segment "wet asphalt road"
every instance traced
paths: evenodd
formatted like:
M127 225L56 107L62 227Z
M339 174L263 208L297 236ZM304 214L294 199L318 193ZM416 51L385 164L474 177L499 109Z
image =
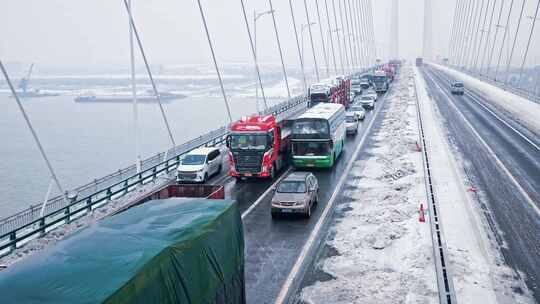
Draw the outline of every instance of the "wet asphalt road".
M345 147L336 165L330 170L317 170L313 171L319 181L320 191L318 204L314 208L310 219L306 219L299 216L283 216L275 220L271 219L270 208L271 191L266 192L275 181L263 180L245 181L238 183L232 178L226 176L227 172L226 160L221 174L209 180L210 184L224 184L226 188L226 196L238 202L243 218L246 247L245 256L245 273L247 302L261 304L274 302L316 223L320 217L324 208L332 195L345 168L362 137L367 131L367 126L376 116L380 118L379 112L385 102L385 96L381 96L377 102L375 110L367 112L365 120L360 124L358 132L355 136L347 136ZM249 208L258 201L257 205L246 213ZM280 176L287 171L283 170Z
M427 67L423 71L428 87L428 92L436 102L448 131L451 144L463 155L465 172L480 191L477 197L488 223L508 265L524 274L524 281L533 293L536 301L540 303L540 217L533 206L540 206L540 151L533 145L539 145L538 135L516 122L507 114L489 104L481 93L466 88L466 94L462 96L451 95L448 91L451 83L454 79L440 71ZM508 170L530 199L521 193L518 188L463 120L451 103L461 112ZM478 103L482 104L498 115L507 123L525 135L533 144L524 139L504 123L497 119ZM440 90L446 90L447 95Z

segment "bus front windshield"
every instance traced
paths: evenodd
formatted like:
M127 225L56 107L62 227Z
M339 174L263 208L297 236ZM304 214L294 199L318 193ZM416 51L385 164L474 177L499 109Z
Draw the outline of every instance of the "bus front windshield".
M327 156L331 154L331 147L330 142L293 142L293 155L298 156Z
M295 121L293 127L293 135L317 135L323 138L329 136L330 132L329 128L328 121L321 119L302 118Z
M230 149L235 150L259 150L266 151L267 147L268 136L265 134L232 134L230 138Z
M374 82L385 82L386 80L386 76L375 76L374 78Z

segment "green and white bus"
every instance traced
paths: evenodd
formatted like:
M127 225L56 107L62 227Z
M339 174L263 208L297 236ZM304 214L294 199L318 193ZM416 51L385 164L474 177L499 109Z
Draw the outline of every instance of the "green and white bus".
M346 136L346 129L345 124L346 112L343 105L335 103L319 103L304 113L294 121L292 133L292 157L294 166L300 168L312 167L319 168L331 168L343 150L344 143Z

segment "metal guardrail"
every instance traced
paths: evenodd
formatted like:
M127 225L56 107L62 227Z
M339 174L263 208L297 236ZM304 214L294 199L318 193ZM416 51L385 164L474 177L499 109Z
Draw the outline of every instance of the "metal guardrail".
M217 146L223 144L229 132L226 125L173 148L142 161L141 172L137 173L135 164L72 190L77 194L75 198L69 202L64 200L63 196L54 197L46 203L44 216L40 216L42 204L36 204L16 214L0 220L0 253L8 251L8 253L16 249L18 243L23 242L49 231L62 224L67 223L90 212L94 209L105 204L110 201L121 197L134 190L140 185L147 184L163 174L167 174L176 168L179 164L181 156L196 148L203 146ZM263 114L272 114L276 116L298 109L301 105L306 105L308 99L304 96L299 96L266 109Z
M480 74L469 71L460 67L452 66L447 66L475 78L479 79L488 83L501 89L512 93L519 96L530 100L536 103L540 103L540 95L534 94L536 93L521 88L517 88L510 85L506 85L505 83L498 81L485 75Z

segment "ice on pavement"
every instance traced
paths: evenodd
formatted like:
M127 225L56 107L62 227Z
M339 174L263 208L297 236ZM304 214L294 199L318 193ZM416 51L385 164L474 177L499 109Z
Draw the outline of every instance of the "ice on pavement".
M526 127L535 134L540 135L540 104L534 102L493 85L479 79L441 65L431 64L436 68L443 71L460 80L464 83L465 87L473 87L487 97L486 100L491 103L500 110L510 114L513 119Z
M420 202L425 203L425 191L421 153L416 152L416 142L418 138L415 105L410 68L403 68L400 78L388 99L388 107L381 126L372 139L373 143L367 152L369 157L356 162L348 178L344 201L338 206L342 211L333 224L331 235L326 241L326 245L335 248L337 255L323 258L317 267L330 275L333 279L308 286L301 291L300 298L307 303L438 303L438 297L429 223L418 223Z

